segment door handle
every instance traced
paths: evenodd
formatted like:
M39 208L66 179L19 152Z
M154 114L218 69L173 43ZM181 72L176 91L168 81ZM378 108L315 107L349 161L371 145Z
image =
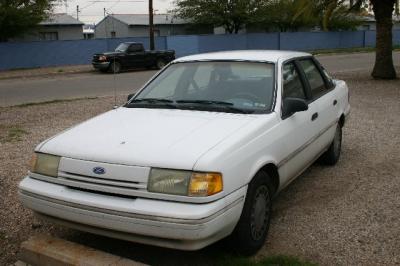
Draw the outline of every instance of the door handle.
M312 121L315 121L318 117L318 113L314 113L311 118Z
M333 105L336 106L338 102L337 102L336 98L333 102Z

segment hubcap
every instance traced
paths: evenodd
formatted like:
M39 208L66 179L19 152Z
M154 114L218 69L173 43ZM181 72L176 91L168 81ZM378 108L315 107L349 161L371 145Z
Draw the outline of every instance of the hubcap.
M163 68L165 65L166 64L162 61L158 61L158 66L159 68Z
M269 216L269 210L270 202L268 188L265 186L260 186L256 191L256 195L253 204L251 214L251 233L254 240L260 240L266 232L268 224Z
M118 63L114 63L113 66L113 72L119 72L120 68L120 67Z

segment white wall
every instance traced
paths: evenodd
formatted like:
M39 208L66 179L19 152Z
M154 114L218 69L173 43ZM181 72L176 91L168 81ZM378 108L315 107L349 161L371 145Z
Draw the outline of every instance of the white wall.
M78 25L76 26L43 26L36 29L29 33L24 34L23 36L12 39L12 41L40 41L39 34L39 33L44 32L57 32L58 34L58 40L79 40L84 39L83 31L82 26Z

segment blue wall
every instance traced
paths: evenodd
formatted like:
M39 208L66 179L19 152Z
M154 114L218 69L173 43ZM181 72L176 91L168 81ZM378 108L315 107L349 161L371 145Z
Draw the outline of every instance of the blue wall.
M29 42L13 43L0 43L0 70L20 68L27 68L53 66L85 64L90 64L93 54L109 50L113 50L117 47L119 43L127 41L135 41L144 43L147 48L149 44L148 38L122 38L120 39L106 39L86 40L64 41ZM166 40L162 37L156 38L156 46L160 49L166 49Z
M170 49L175 50L178 57L199 53L228 50L263 49L300 50L306 51L309 50L315 50L360 47L370 47L375 46L376 31L356 31L352 32L301 32L279 33L242 34L236 35L199 35L156 37L156 48L161 50ZM106 51L113 50L120 42L131 41L142 42L147 48L149 45L149 40L145 37L140 38L101 39L89 40L65 41L28 42L20 43L0 43L0 70L53 66L84 64L90 64L93 54ZM400 45L400 31L394 31L393 38L394 44Z

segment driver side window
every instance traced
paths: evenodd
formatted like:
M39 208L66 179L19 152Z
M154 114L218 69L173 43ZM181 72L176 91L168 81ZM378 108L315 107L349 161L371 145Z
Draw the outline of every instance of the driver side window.
M131 53L139 52L141 49L141 45L139 44L131 44L128 49L128 52Z
M283 84L283 91L282 98L284 99L289 97L294 98L298 98L306 100L306 97L303 85L298 72L294 63L292 62L284 65L282 70Z

